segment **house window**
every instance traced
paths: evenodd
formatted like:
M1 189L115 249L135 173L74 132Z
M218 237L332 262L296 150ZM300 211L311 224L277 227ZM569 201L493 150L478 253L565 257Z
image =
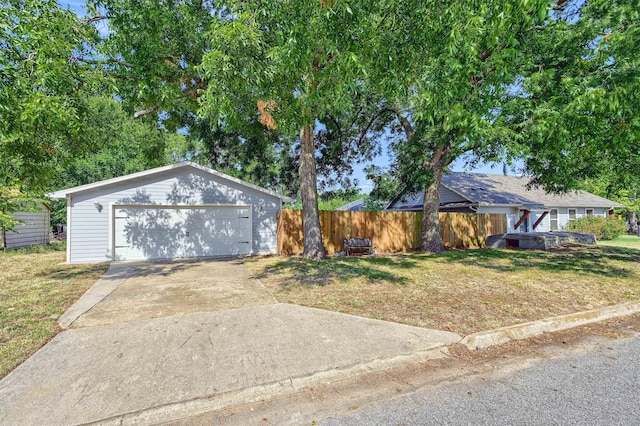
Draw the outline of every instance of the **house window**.
M586 216L592 216L590 217L594 216L594 209L586 209Z
M550 221L549 225L549 229L552 231L556 231L559 229L558 224L558 209L551 209L549 213L549 221Z
M568 221L570 222L576 219L577 217L577 210L575 209L568 209Z

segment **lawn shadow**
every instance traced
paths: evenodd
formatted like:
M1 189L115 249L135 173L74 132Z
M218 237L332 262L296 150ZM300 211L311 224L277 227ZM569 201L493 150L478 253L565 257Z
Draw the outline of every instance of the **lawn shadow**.
M547 250L479 249L449 251L442 257L448 261L500 271L507 272L517 269L528 268L551 272L563 272L568 271L583 274L593 274L607 276L629 277L634 274L627 268L613 263L620 262L634 264L640 263L640 252L632 249L600 246L570 245Z
M199 262L198 260L188 260L183 260L178 261L166 260L161 260L133 263L130 265L133 271L129 271L131 277L165 276L165 277L185 270Z
M345 282L354 278L363 278L370 283L383 281L403 285L407 283L406 277L382 268L394 268L403 269L419 267L418 260L410 256L396 255L394 256L370 256L348 257L333 257L318 261L306 259L299 257L291 257L273 264L257 275L258 279L264 278L273 273L284 273L288 276L286 282L281 285L285 288L289 287L289 283L300 283L307 286L324 286L331 283L335 280Z
M52 270L44 270L34 275L36 277L45 277L57 280L65 280L77 278L94 274L95 272L105 270L105 263L98 263L90 265L83 265L81 268L73 265L65 265L67 268Z

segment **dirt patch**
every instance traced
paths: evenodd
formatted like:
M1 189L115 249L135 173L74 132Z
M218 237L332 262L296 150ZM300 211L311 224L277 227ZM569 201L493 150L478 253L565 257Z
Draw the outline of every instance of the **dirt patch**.
M460 343L449 346L450 356L473 364L484 362L491 359L519 356L544 356L544 352L548 351L550 347L571 347L586 339L602 337L610 339L627 338L640 332L640 314L634 315L581 326L553 333L545 333L539 336L527 339L511 341L507 343L482 350L470 350Z

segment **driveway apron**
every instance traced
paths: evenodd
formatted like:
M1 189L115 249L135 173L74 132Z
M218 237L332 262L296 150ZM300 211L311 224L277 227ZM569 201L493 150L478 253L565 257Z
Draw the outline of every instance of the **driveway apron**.
M458 335L293 305L276 303L270 293L245 269L240 260L134 264L115 264L90 292L78 301L65 323L73 326L57 336L0 382L0 424L23 425L46 424L155 424L186 418L219 409L301 390L319 383L342 380L376 369L385 369L388 362L408 359L419 363L425 355L461 339Z
M83 314L72 323L72 328L127 322L135 320L150 319L199 312L210 312L235 308L263 305L275 303L273 296L245 267L241 259L186 261L118 264L119 269L125 268L128 278L102 300Z

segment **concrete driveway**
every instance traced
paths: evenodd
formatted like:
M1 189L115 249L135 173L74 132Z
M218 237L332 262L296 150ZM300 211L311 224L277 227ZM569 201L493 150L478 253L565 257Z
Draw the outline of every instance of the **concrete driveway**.
M314 388L318 384L351 379L371 371L385 371L400 362L420 362L433 355L442 356L443 346L460 341L461 337L449 332L431 330L276 302L259 281L252 277L239 260L135 264L117 263L60 319L61 325L71 328L62 332L0 382L0 424L22 425L45 424L155 424L187 419L201 414Z
M221 310L277 303L272 295L244 266L241 259L177 261L142 263L118 263L113 265L104 279L104 285L98 283L81 302L80 310L88 309L69 324L60 324L74 328L126 322L137 320L157 318L199 312L212 312ZM104 296L108 286L112 287L111 292Z

